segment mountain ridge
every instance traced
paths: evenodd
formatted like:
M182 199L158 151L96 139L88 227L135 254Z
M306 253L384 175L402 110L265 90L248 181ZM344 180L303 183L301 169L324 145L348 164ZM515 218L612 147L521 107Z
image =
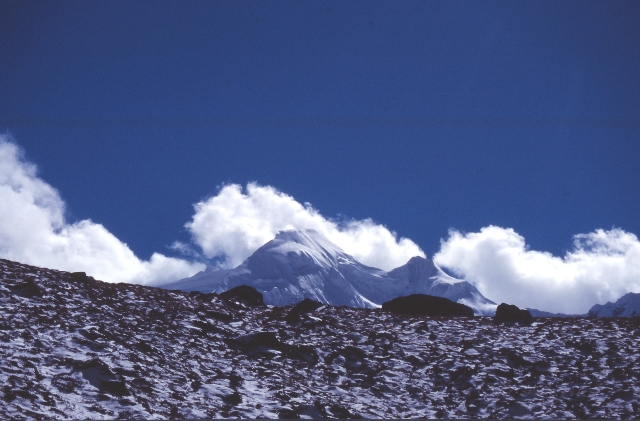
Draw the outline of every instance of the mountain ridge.
M609 302L605 304L596 304L589 310L588 315L590 317L596 317L600 318L605 317L640 317L640 293L634 293L630 292L620 297L615 303Z
M377 308L384 302L402 296L419 293L443 297L472 307L476 315L492 315L497 305L485 297L469 282L451 277L431 260L418 256L411 258L406 264L388 272L362 264L316 230L290 230L279 232L274 239L263 245L236 268L229 270L206 270L191 277L167 284L157 286L169 289L219 293L239 285L250 285L262 293L268 305L290 305L307 298L331 305L344 305L352 307Z

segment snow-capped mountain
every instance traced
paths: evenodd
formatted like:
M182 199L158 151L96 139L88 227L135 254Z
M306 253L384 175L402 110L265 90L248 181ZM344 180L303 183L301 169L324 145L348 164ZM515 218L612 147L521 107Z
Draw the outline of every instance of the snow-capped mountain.
M292 230L279 232L275 238L261 247L238 267L229 271L208 269L189 278L159 286L169 289L219 293L240 285L251 285L263 294L265 303L272 305L290 305L307 298L336 306L343 305L353 307L376 308L386 301L402 296L419 293L443 297L470 306L477 315L489 315L495 312L496 304L486 298L472 285L466 281L453 278L445 273L432 261L421 257L414 257L406 264L389 272L363 265L315 230Z
M640 316L640 293L627 293L620 298L614 303L608 302L603 305L598 304L593 306L587 314L591 317L629 317Z

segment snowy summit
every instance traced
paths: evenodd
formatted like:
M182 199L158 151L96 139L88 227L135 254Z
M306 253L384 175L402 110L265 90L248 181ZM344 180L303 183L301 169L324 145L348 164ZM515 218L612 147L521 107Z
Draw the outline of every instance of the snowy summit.
M263 294L265 303L278 306L294 304L306 298L337 306L343 305L360 308L377 308L384 302L399 297L419 293L443 297L470 306L476 315L489 315L495 312L496 304L486 298L469 282L449 276L432 261L421 257L414 257L404 265L388 272L362 264L319 232L310 229L282 231L272 240L262 246L239 266L231 270L216 270L208 268L192 277L159 286L169 289L179 289L185 291L215 292L219 293L240 285L251 285Z

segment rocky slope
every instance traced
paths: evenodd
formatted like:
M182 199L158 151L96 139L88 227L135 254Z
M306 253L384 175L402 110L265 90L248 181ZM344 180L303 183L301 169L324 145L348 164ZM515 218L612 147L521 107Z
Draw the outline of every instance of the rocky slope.
M175 289L184 291L221 292L239 285L250 285L262 293L268 305L290 305L307 298L338 306L343 305L360 308L378 308L384 302L399 297L418 293L442 297L471 307L477 315L489 315L495 312L496 304L486 298L470 283L449 276L430 260L420 257L414 257L406 264L389 272L363 265L315 230L293 230L281 232L271 241L262 246L241 265L233 270L218 271L209 269L190 278L159 286L168 289Z
M83 276L0 260L0 418L23 420L52 419L112 419L333 417L400 418L638 418L640 414L640 327L634 319L539 319L530 326L495 325L490 317L452 318L395 315L381 310L301 304L292 319L290 307L255 306L254 296L246 300L212 294L177 292L128 284L108 284Z

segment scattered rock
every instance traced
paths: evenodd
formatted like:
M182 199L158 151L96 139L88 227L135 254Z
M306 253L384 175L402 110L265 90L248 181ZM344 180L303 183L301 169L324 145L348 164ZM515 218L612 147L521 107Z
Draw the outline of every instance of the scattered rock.
M457 303L442 297L431 296L424 294L413 294L408 296L395 298L382 304L382 310L384 310L399 314L416 315L439 316L454 317L458 316L467 317L473 317L473 310L469 307L465 305Z
M496 308L496 313L494 317L494 323L498 324L505 323L518 323L524 325L530 325L534 320L529 311L525 309L519 309L517 306L504 303L502 303Z

